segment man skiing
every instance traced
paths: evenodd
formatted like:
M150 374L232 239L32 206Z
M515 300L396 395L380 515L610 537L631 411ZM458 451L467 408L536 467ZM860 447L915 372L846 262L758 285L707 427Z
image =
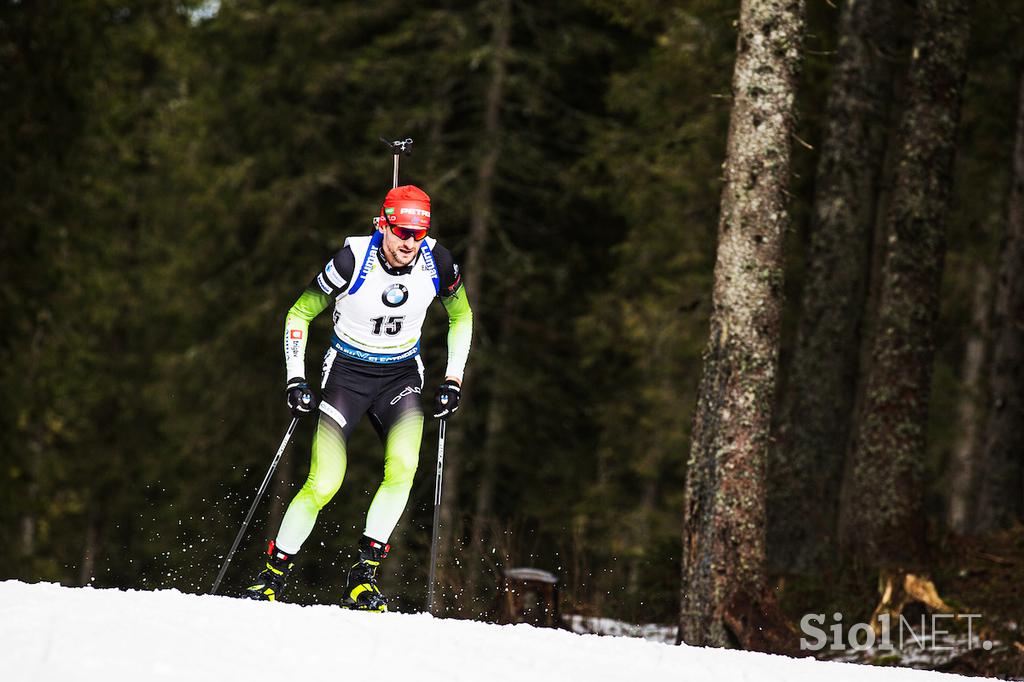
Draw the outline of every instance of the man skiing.
M424 377L419 351L421 328L429 304L438 296L449 315L448 358L445 380L435 393L434 417L445 418L457 410L472 333L472 314L457 265L448 249L427 236L430 224L430 199L426 193L409 184L387 192L372 236L351 237L315 278L287 314L284 333L288 405L297 417L319 408L308 478L288 507L276 538L269 543L266 565L246 594L249 598L274 601L281 596L295 556L311 532L320 510L329 502L342 484L347 462L346 442L365 412L385 446L384 477L367 512L365 530L359 544L359 561L350 568L342 605L360 610L387 611L387 602L376 584L377 570L390 549L388 540L406 505L417 465L424 418L420 400ZM319 405L306 381L304 359L309 322L333 302L334 334L324 358Z

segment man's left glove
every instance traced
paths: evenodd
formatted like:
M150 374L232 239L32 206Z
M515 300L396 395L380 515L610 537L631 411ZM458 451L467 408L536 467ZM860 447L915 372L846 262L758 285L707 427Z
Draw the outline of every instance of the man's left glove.
M461 391L460 385L454 380L450 379L446 379L438 389L435 395L435 402L434 417L441 418L447 417L454 413L459 406Z
M304 378L294 378L289 380L286 388L287 402L293 416L300 417L312 412L316 407L316 399Z

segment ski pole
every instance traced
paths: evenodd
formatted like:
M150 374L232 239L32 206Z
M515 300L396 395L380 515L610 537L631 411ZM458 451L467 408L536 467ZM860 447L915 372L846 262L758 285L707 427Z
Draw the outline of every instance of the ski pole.
M427 611L433 615L434 607L435 577L439 529L441 496L443 475L443 465L446 424L446 418L441 418L439 425L439 436L437 462L435 486L434 504L433 527L428 585L428 598Z
M210 594L215 594L237 549L258 504L264 493L289 442L298 421L298 417L294 417L280 445L268 471L244 520L242 525L212 587Z

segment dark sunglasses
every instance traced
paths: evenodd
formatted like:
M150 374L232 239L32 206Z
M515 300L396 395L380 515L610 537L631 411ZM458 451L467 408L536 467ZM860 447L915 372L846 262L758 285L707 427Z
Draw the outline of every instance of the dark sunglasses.
M427 236L428 230L427 228L412 228L389 225L391 231L395 236L403 241L411 237L413 239L417 242L421 241Z

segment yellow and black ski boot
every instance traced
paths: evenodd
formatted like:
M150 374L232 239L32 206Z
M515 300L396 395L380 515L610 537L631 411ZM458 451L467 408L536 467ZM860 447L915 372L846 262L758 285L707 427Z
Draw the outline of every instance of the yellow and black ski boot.
M359 561L350 568L342 606L351 609L364 611L387 612L387 603L376 583L378 569L382 560L387 556L390 546L363 535L359 544Z
M269 544L267 551L268 558L264 569L258 575L255 583L245 591L244 596L251 599L262 601L277 601L283 592L288 574L293 567L292 556L283 552L277 548L273 539Z

